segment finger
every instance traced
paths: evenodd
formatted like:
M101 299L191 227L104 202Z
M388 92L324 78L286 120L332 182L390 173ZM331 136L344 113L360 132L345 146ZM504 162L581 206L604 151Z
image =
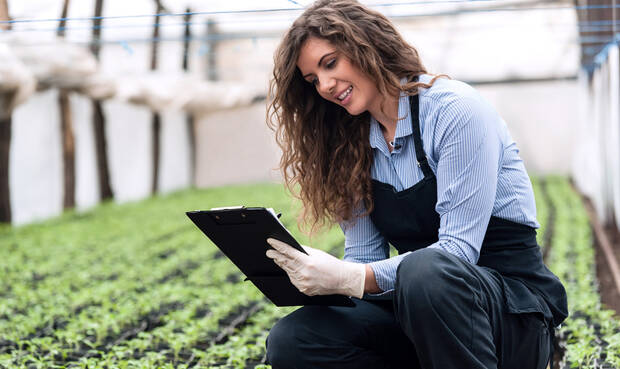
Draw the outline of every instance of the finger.
M273 259L282 258L283 256L282 254L275 250L270 249L266 251L266 256L271 259Z
M274 263L288 274L289 278L293 278L292 275L293 273L294 275L294 270L291 268L287 262L287 259L281 260L283 259L273 259Z
M286 266L288 263L289 258L283 255L276 251L272 250L268 250L266 253L266 256L274 261L277 265L282 266Z
M267 241L268 244L280 253L284 255L293 259L297 259L304 254L294 248L286 243L272 238L268 238Z
M266 252L266 256L271 259L279 266L284 269L285 268L290 269L289 266L290 261L291 263L291 259L275 250L267 250Z

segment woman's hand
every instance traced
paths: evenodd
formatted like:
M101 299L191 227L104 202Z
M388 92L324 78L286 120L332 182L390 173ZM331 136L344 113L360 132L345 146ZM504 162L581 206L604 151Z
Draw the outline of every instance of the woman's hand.
M292 283L303 293L310 296L319 295L339 294L361 298L364 292L366 269L364 264L343 261L323 251L306 246L302 246L308 255L301 252L281 241L269 238L267 242L276 250L270 250L266 252L267 257L273 259L276 264L286 271Z

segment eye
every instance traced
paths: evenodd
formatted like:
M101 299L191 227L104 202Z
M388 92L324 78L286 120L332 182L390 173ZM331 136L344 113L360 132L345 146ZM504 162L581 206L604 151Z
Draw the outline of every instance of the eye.
M305 80L309 83L314 86L316 86L319 82L317 77L314 77L308 80Z
M325 67L328 69L332 69L336 64L336 58L331 58L325 65Z

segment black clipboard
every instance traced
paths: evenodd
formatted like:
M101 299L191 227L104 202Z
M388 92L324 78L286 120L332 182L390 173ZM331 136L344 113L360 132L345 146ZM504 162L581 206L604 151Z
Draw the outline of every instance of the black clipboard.
M265 296L277 306L323 305L338 306L356 306L351 298L339 295L308 296L300 292L290 281L287 274L264 254L270 246L266 241L268 237L280 240L305 253L301 246L281 223L274 214L264 207L236 207L234 208L222 208L203 211L192 211L185 213L205 235L246 275L246 280L250 280Z

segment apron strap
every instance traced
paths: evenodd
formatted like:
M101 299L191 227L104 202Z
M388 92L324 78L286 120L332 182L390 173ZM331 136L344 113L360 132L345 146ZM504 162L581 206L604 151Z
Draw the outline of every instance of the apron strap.
M423 149L423 143L421 137L419 117L419 95L418 94L409 97L410 108L411 112L411 117L413 129L413 134L417 164L422 170L425 177L428 177L434 175L428 163L428 161Z
M550 369L553 369L554 365L554 358L555 334L555 330L552 323L550 321L549 324L550 345L550 349L549 366Z

